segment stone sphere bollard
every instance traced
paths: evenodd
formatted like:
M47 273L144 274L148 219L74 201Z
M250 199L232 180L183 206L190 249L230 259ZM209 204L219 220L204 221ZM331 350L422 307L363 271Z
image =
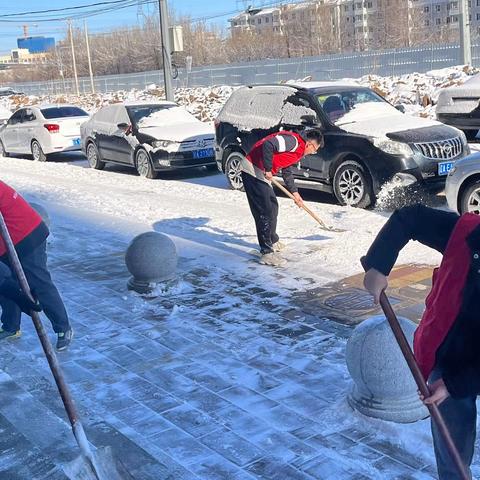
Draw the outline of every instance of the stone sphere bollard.
M48 227L50 227L50 219L49 215L47 211L42 205L35 203L29 203L32 208L42 217L42 219L47 226Z
M348 396L348 401L351 407L365 415L399 423L410 423L428 417L428 411L418 397L416 384L386 318L382 315L378 315L364 321L355 329L347 344L346 353L346 363L354 384ZM411 346L416 325L408 319L400 317L399 322Z
M128 289L133 290L139 293L148 293L152 291L158 283L163 283L168 284L175 280L178 257L174 242L165 234L151 231L141 234L134 238L127 249L125 257L126 266L132 275L128 282Z

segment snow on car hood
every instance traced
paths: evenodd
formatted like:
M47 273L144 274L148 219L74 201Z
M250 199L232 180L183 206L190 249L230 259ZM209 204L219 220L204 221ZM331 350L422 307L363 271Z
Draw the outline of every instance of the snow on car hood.
M440 125L437 121L423 118L410 116L402 113L389 104L382 102L367 102L369 103L359 104L335 122L338 127L347 132L377 137L384 137L391 133L421 128Z
M197 121L189 123L168 125L169 126L150 126L138 128L138 131L143 134L148 135L159 140L167 140L179 142L183 141L192 137L200 136L203 137L210 137L213 139L215 133L213 125L210 123L205 123Z

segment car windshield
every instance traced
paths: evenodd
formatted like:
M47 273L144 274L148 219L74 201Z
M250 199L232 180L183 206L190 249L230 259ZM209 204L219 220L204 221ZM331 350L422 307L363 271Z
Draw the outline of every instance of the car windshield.
M172 105L144 105L140 106L132 106L128 107L128 110L133 122L139 127L150 127L165 126L175 124L180 124L196 122L199 121L183 107Z
M315 94L325 114L329 117L330 121L338 126L379 117L401 114L397 109L387 102L379 95L372 91L367 89L342 89L341 91L321 92Z
M71 106L67 106L63 107L54 107L42 108L41 112L45 119L52 119L70 117L88 116L88 113L81 109L77 107Z

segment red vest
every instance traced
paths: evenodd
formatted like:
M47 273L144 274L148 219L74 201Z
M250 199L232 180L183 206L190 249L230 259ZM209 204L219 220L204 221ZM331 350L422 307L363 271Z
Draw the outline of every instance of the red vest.
M40 216L17 192L5 183L0 181L0 212L3 216L14 245L16 245L20 242L39 226L42 221ZM6 245L0 237L0 257L6 253Z
M426 380L435 366L436 353L459 315L463 300L463 292L471 264L471 250L467 243L467 238L472 231L480 225L480 216L468 213L461 216L456 225L450 237L439 268L434 269L432 280L432 289L426 299L426 308L419 326L414 334L414 349L416 360Z
M280 133L281 134L292 135L297 139L298 145L295 151L291 152L279 152L273 154L273 159L272 174L276 174L281 168L286 168L299 162L304 155L305 151L305 142L300 135L292 132L283 131L272 134L254 144L254 145L246 158L257 167L263 171L266 171L263 162L263 144Z

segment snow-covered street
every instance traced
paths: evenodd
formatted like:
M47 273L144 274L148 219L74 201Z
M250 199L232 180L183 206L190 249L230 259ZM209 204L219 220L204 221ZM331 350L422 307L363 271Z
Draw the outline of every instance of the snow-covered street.
M203 171L164 174L159 180L142 179L126 168L108 166L104 171L91 170L82 156L67 155L43 164L20 158L1 158L1 178L33 202L41 204L50 212L52 236L49 251L52 273L63 295L77 335L69 352L59 355L94 445L111 445L139 480L294 479L435 479L434 461L428 420L405 426L371 419L352 411L345 398L352 383L345 365L344 350L352 328L305 312L294 302L296 295L361 272L359 260L390 213L340 207L326 194L305 193L308 204L326 223L346 230L343 234L323 231L287 198L280 198L279 235L288 245L286 268L274 269L257 264L255 231L244 193L228 189L224 175ZM60 466L78 454L47 366L28 318L23 318L23 338L3 346L0 358L0 426L7 441L1 443L0 479L65 479ZM172 291L144 299L126 290L128 275L123 256L129 241L139 233L152 230L166 233L175 241L180 257L178 284ZM420 245L410 244L401 255L398 263L436 265L440 256ZM428 199L443 208L443 196ZM474 473L480 474L480 460L474 460Z

